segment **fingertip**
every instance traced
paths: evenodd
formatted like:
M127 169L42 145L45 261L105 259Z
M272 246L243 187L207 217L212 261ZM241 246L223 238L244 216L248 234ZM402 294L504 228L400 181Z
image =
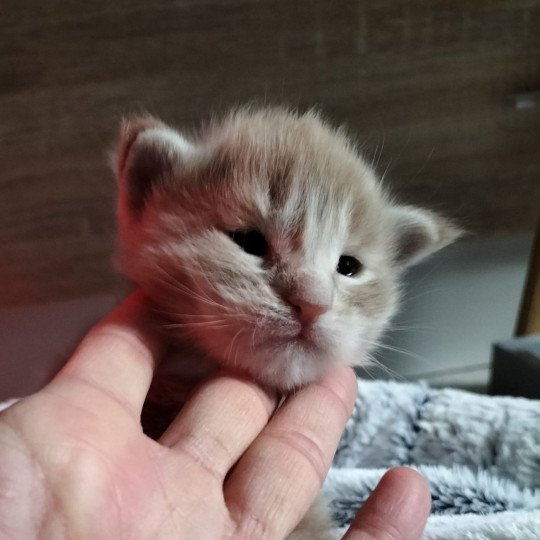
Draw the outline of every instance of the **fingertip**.
M411 506L415 505L418 511L428 516L431 508L431 495L429 483L421 473L409 467L395 467L384 474L379 484L390 491L396 491L407 496L408 502Z
M429 486L425 478L419 472L407 467L397 467L386 472L373 492L357 514L345 538L349 540L360 540L376 538L391 538L395 540L413 540L421 538L431 507L431 496Z
M409 484L413 483L413 482L419 486L421 485L428 489L429 485L425 477L417 470L407 466L400 466L389 469L383 476L383 478L387 477L391 477L393 481L400 482L406 482Z
M131 294L106 316L89 330L67 363L57 374L50 384L66 393L77 395L78 402L101 404L113 401L124 404L135 416L139 415L156 367L159 363L166 348L166 341L149 312L147 302L142 292L138 291Z
M148 306L148 300L143 291L139 289L130 294L107 315L90 330L89 335L93 335L101 333L108 333L111 331L119 330L121 334L121 339L124 337L134 341L139 342L141 347L145 348L150 352L154 362L159 363L165 350L166 341L156 321L152 316Z
M358 390L358 383L356 375L353 369L347 366L340 366L330 370L319 380L317 384L331 391L343 404L347 414L347 418L351 414L356 398Z

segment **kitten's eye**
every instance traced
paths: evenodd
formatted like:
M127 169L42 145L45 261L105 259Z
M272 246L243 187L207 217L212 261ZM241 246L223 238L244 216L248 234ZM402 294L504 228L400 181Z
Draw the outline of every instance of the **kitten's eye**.
M244 231L240 230L232 231L227 233L231 239L245 251L249 254L259 257L263 257L267 253L268 245L266 239L259 231L253 230Z
M343 275L348 277L352 277L359 273L362 268L362 264L355 257L344 255L340 257L337 267L337 272Z

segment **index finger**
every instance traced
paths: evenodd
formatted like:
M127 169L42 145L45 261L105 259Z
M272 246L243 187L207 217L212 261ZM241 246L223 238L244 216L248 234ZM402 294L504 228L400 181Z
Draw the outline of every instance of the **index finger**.
M49 388L74 395L79 401L87 399L92 401L92 408L96 409L108 401L96 398L96 391L120 404L138 417L151 382L155 368L164 352L164 341L155 324L150 320L144 295L140 291L133 293L107 316L89 331L68 362L51 382Z

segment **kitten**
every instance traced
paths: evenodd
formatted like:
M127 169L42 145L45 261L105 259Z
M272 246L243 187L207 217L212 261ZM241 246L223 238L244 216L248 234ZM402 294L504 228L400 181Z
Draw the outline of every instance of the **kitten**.
M380 186L372 169L363 161L343 131L328 127L315 112L299 114L282 109L240 109L203 129L191 139L150 116L123 123L117 163L119 186L119 262L122 272L144 289L180 351L161 366L157 384L152 391L153 399L164 402L181 402L186 395L177 381L202 377L216 366L237 370L283 393L314 380L334 364L362 365L395 311L398 300L398 278L402 269L452 241L460 232L448 222L427 211L395 204Z

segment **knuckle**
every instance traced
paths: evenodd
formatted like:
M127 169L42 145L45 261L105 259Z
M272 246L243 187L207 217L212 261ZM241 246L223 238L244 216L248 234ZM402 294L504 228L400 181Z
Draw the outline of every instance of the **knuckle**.
M298 429L274 429L269 431L264 435L286 446L288 450L289 455L293 454L299 457L306 462L308 466L316 475L320 484L324 482L328 468L328 460L323 451L314 434L302 431Z

